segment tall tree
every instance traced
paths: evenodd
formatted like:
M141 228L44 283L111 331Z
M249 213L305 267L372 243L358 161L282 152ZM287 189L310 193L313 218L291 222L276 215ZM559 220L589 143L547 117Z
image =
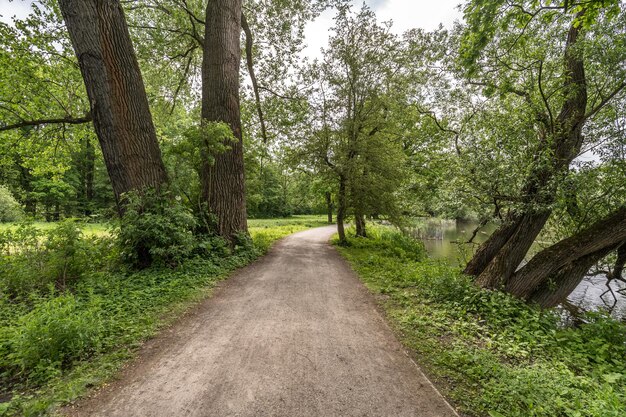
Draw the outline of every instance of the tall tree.
M119 0L59 0L59 4L77 57L89 99L91 116L101 147L116 199L121 210L120 199L125 192L150 188L160 189L167 181L167 175L162 159L141 75L128 30L124 14Z
M616 4L592 1L578 5L571 5L567 2L550 7L537 6L533 1L515 7L506 2L471 2L466 10L466 17L469 23L462 56L469 69L470 82L484 86L484 94L516 95L533 115L532 125L528 130L536 134L533 164L527 173L517 199L520 203L510 211L502 225L479 249L464 271L476 276L478 285L491 288L506 285L550 217L556 193L573 160L580 154L584 141L585 124L623 90L624 86L618 61L600 60L601 64L615 73L606 78L597 71L598 51L588 52L586 38L587 33L600 24L596 20L610 20ZM555 38L547 36L547 32L564 38L560 44L552 45L545 42ZM503 32L508 23L513 23L516 30L511 33ZM585 70L592 62L595 70L590 79ZM611 36L620 36L618 29ZM539 43L535 48L530 46Z
M239 91L239 72L241 56L241 19L242 7L241 0L209 0L207 5L202 68L202 122L224 122L230 126L235 140L225 144L228 149L213 155L207 155L205 149L201 171L202 192L203 200L207 202L210 213L216 217L216 226L218 234L232 240L239 233L247 233L247 221L245 195L245 181L242 136Z

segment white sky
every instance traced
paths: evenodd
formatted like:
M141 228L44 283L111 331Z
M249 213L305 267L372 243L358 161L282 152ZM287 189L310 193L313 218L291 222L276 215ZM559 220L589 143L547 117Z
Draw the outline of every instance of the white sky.
M422 28L426 30L436 29L440 23L450 28L455 20L462 18L457 6L462 0L364 0L375 11L380 21L393 21L392 30L399 35L411 28ZM326 45L329 37L329 30L333 23L334 10L328 10L307 26L305 34L308 47L305 51L306 55L316 57L320 55L320 49ZM10 22L12 17L24 18L28 14L32 0L0 0L0 21ZM363 0L353 0L357 10L360 6Z
M365 0L364 2L376 12L377 18L381 21L393 21L392 31L397 34L401 34L407 30L414 28L421 28L428 31L436 29L441 24L446 28L451 28L455 20L461 20L462 14L457 7L463 0ZM311 57L319 57L321 48L327 45L329 34L329 30L333 24L334 10L328 10L307 26L305 33L308 46L304 53ZM352 0L357 11L364 0Z

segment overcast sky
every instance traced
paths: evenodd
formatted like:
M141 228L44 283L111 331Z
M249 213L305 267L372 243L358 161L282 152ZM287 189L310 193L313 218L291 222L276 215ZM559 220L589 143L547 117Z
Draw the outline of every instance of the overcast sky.
M380 21L393 20L393 31L400 34L409 29L418 27L427 30L433 30L440 24L450 28L455 19L460 19L461 14L456 7L462 0L368 0L364 2L374 9ZM332 25L334 12L330 10L308 25L306 32L307 42L309 46L305 53L310 56L319 56L319 50L326 45L329 36L328 31ZM28 14L32 0L0 0L0 19L8 23L13 15L22 18ZM357 7L362 4L363 0L352 0Z
M419 28L427 30L434 30L442 23L444 27L451 28L455 20L461 19L462 15L457 6L463 0L365 0L366 4L372 8L380 21L393 21L392 31L400 35L408 29ZM334 14L333 10L329 10L307 26L305 34L307 39L308 47L305 54L315 57L320 55L320 48L326 46L329 36L328 30L332 27ZM364 0L352 0L358 9Z

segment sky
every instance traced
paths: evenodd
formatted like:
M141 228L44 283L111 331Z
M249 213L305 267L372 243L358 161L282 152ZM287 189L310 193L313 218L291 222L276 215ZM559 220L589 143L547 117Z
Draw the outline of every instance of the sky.
M426 30L436 29L440 23L450 28L455 20L461 18L461 13L456 7L462 0L366 0L365 3L375 11L380 21L393 21L392 30L399 35L410 28L422 28ZM311 57L317 57L321 48L326 46L329 36L329 30L333 23L333 11L329 10L308 25L305 33L308 46L304 53ZM10 22L11 17L15 15L20 18L24 18L28 14L32 0L0 0L0 20ZM352 0L357 7L362 4L362 0Z
M436 29L441 23L444 27L451 28L455 20L461 20L462 14L457 7L462 0L364 0L366 4L375 11L379 21L393 21L392 31L397 34L401 34L407 30L414 28L421 28L429 31ZM321 48L327 45L329 34L329 30L332 26L334 13L332 10L328 10L308 25L305 32L306 39L308 46L304 53L311 57L319 57ZM352 0L357 8L364 2L361 0Z

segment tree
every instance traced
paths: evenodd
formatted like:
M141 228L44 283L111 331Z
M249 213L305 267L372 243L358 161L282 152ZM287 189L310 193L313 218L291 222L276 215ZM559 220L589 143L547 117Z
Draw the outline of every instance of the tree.
M167 181L167 174L162 159L141 75L130 38L120 0L92 0L86 1L58 0L78 60L90 103L90 112L107 167L119 209L123 211L121 203L122 194L132 191L141 191L148 188L160 189Z
M470 2L466 10L467 28L462 53L463 62L469 69L470 83L481 85L486 96L498 94L504 99L514 95L533 117L526 127L526 138L534 135L531 164L523 180L518 196L507 196L518 204L511 208L502 225L479 249L465 269L466 274L477 276L477 284L490 288L506 286L551 215L556 193L569 171L571 163L580 153L585 142L585 125L601 112L624 90L623 71L616 56L600 56L603 52L587 40L594 36L621 36L621 23L607 30L608 21L615 19L616 3L594 2L571 6L566 2L553 7L537 6L533 1L514 6L506 2ZM504 32L512 24L516 31ZM563 39L560 43L554 43L553 39Z

